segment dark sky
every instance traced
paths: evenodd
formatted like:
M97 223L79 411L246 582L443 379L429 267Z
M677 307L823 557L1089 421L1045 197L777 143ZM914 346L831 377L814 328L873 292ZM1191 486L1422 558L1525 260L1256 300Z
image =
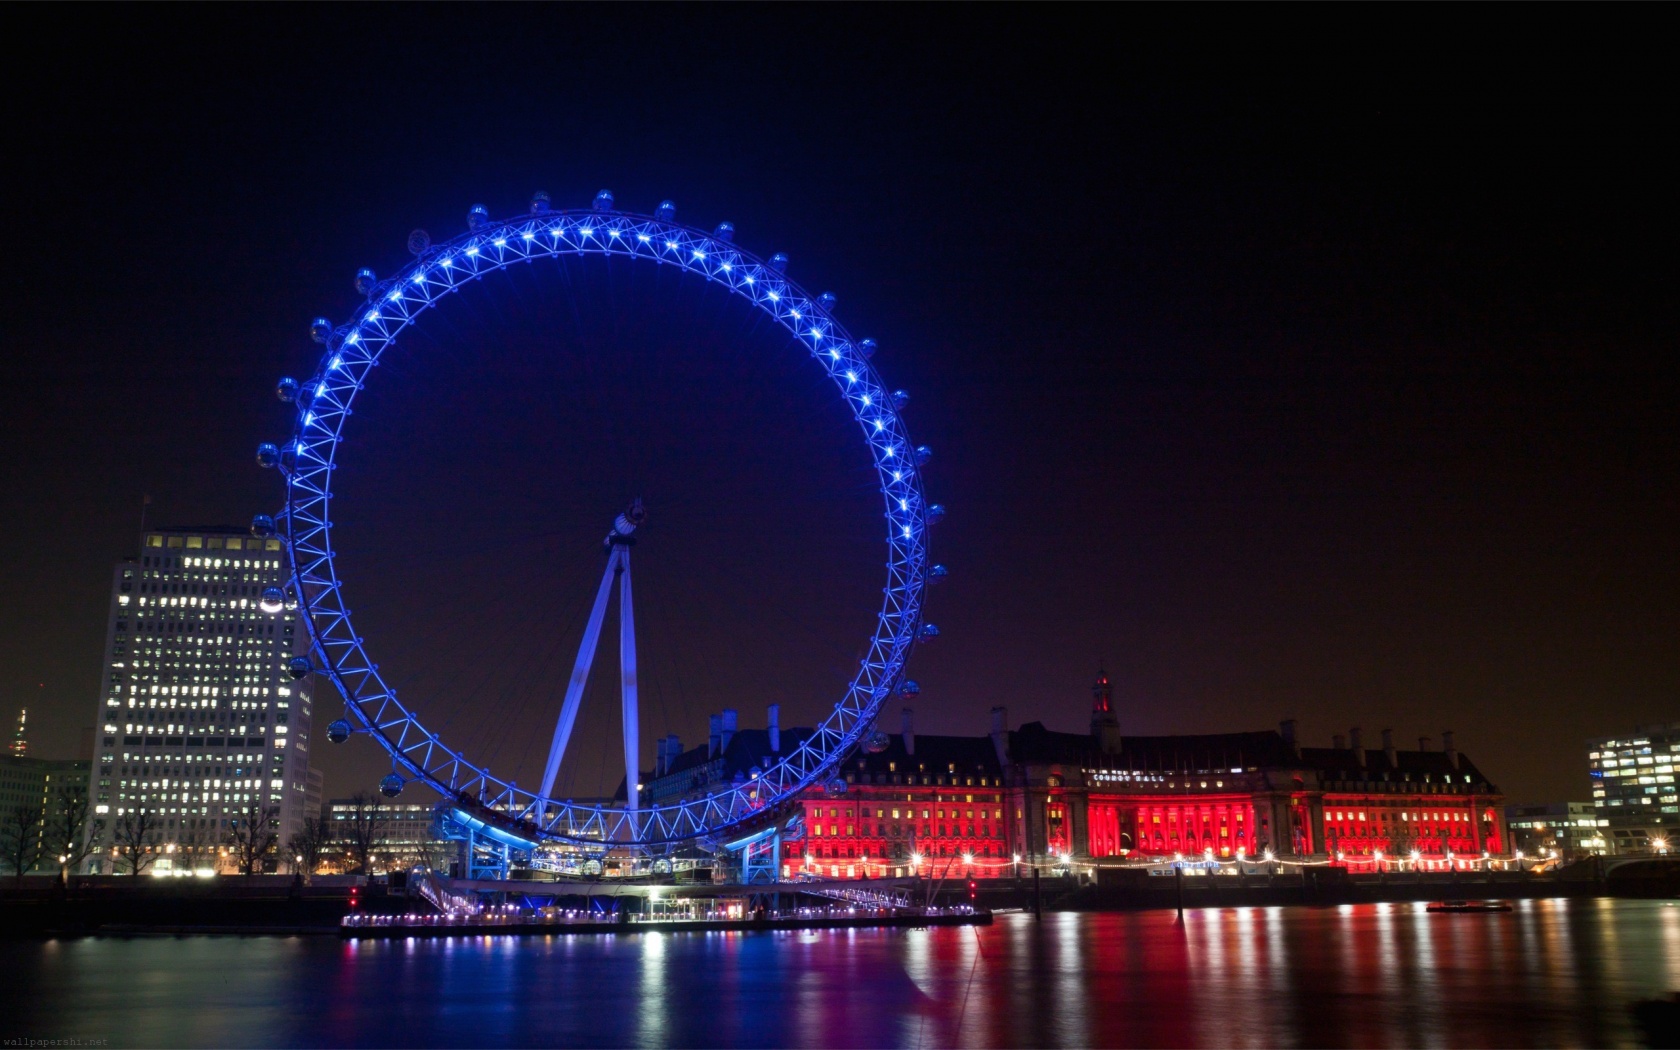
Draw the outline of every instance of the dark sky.
M1653 11L1550 8L1480 26L1462 9L1232 11L842 7L624 7L330 7L59 10L4 74L11 239L0 331L11 396L0 430L8 538L0 547L0 710L31 707L37 753L69 753L94 712L111 563L135 551L142 494L156 522L244 521L280 498L251 451L288 431L273 380L313 370L310 317L348 317L355 268L396 269L411 227L453 237L474 202L514 215L536 188L573 207L607 186L632 211L671 197L695 226L731 220L749 251L788 251L796 281L839 294L842 322L880 342L885 381L912 391L911 433L935 447L929 494L951 508L934 548L953 573L930 605L943 639L915 659L920 730L981 733L988 707L1077 729L1099 662L1115 677L1125 731L1151 733L1260 729L1293 715L1314 743L1357 724L1409 740L1447 728L1515 801L1584 796L1584 737L1680 716L1680 367L1675 358L1675 90ZM751 725L776 701L792 723L820 714L864 638L880 588L868 463L833 390L781 338L724 295L657 268L570 262L480 283L403 342L356 409L336 510L352 604L381 666L451 740L533 782L613 511L640 492L653 515L636 561L648 758L654 733L704 734L704 714L733 703ZM613 693L599 673L563 783L582 794L616 783ZM321 744L331 792L346 794L383 770L368 743Z

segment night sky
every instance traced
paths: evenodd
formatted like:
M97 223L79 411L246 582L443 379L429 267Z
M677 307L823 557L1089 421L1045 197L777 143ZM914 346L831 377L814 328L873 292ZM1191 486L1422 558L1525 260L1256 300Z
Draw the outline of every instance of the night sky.
M743 248L792 256L791 276L811 292L834 290L849 330L879 340L884 381L911 391L910 432L935 449L928 494L950 508L933 549L952 574L929 605L942 639L915 657L920 732L983 733L991 705L1063 730L1083 728L1098 665L1115 678L1123 730L1142 734L1262 729L1293 715L1310 744L1352 727L1394 728L1403 747L1445 728L1515 802L1586 797L1584 738L1680 716L1680 366L1676 360L1676 109L1671 60L1647 9L1527 9L1483 27L1464 9L1232 11L837 7L59 9L6 70L10 245L0 333L11 393L0 431L7 539L0 547L0 714L29 705L36 754L70 754L95 711L111 564L136 552L143 494L152 524L242 522L279 504L279 478L254 466L254 446L290 432L273 381L313 371L312 316L349 317L355 269L396 270L410 228L452 238L475 202L512 216L538 188L574 208L605 186L633 212L673 198L684 222L734 222ZM880 599L879 497L856 429L818 369L736 300L665 268L570 259L479 282L400 342L356 406L335 512L349 599L376 659L449 741L534 784L613 512L640 494L651 515L635 564L647 764L656 733L703 738L706 713L734 705L751 726L777 701L788 725L820 716L855 660ZM616 786L615 647L606 643L561 787L583 795ZM365 739L336 749L317 739L332 795L367 786L388 765Z

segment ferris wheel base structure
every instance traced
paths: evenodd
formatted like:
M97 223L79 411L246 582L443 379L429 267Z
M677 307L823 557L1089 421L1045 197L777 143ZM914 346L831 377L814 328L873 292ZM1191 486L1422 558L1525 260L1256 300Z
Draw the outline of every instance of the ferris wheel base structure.
M879 737L874 721L888 697L917 688L903 676L913 647L939 634L924 618L924 590L946 570L929 562L929 532L945 512L924 497L923 471L933 452L912 442L904 419L909 393L888 388L874 368L875 340L854 338L837 318L833 294L811 295L788 277L784 253L763 259L735 246L733 225L722 222L710 231L679 224L669 200L648 215L619 210L610 191L602 190L587 209L554 210L546 193L533 194L527 214L498 221L481 205L469 210L467 232L439 244L417 229L407 243L413 258L384 280L362 268L353 283L362 301L342 324L317 317L309 332L323 348L316 371L307 380L281 379L275 393L295 408L292 438L283 445L262 444L256 460L284 477L286 499L279 514L254 518L252 532L283 539L293 573L286 591L264 596L265 607L296 601L308 633L309 652L293 659L292 674L326 677L344 698L346 715L328 728L332 742L368 735L389 754L393 767L380 789L392 797L417 780L447 801L451 823L508 850L566 844L579 849L661 852L699 841L721 844L770 825L792 800L808 790L844 790L833 770L853 748ZM568 259L611 258L670 266L739 296L786 331L788 346L825 373L857 424L881 487L886 552L883 602L855 673L828 715L802 743L747 783L720 784L679 800L641 806L637 793L633 660L623 668L628 799L624 805L552 797L554 778L570 729L564 704L540 790L523 789L446 743L392 687L353 626L328 515L334 473L353 405L383 354L409 326L463 287L512 267ZM617 548L607 543L621 576L621 630L634 634L629 612L628 545Z

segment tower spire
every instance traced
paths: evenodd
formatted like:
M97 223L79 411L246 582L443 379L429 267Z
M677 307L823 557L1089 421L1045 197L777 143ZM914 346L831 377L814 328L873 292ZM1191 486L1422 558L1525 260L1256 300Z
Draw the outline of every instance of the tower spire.
M1093 738L1104 751L1116 752L1120 749L1121 739L1118 719L1114 709L1111 684L1105 669L1100 668L1092 687L1091 732Z

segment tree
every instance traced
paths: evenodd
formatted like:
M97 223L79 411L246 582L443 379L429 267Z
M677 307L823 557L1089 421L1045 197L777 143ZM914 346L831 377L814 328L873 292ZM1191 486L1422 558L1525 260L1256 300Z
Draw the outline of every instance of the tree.
M95 820L89 829L89 800L86 792L77 790L63 795L61 807L47 827L47 849L59 862L61 883L67 883L69 874L97 848L97 843L104 822Z
M128 864L130 875L139 876L156 858L154 849L156 834L161 825L160 819L143 807L120 815L114 830L113 841L119 861Z
M247 877L262 870L264 860L273 852L279 837L275 827L279 810L254 798L247 805L240 817L230 820L230 829L226 840L233 853L238 870Z
M386 831L387 823L383 804L365 792L358 792L351 798L351 809L346 819L339 822L346 849L356 874L369 875L375 852Z
M0 821L0 858L15 874L20 888L25 874L35 866L40 856L40 840L44 811L39 804L20 803L8 808Z
M286 845L287 855L292 857L297 870L306 882L319 866L330 837L330 827L327 821L312 817L303 819L301 828L290 837Z

